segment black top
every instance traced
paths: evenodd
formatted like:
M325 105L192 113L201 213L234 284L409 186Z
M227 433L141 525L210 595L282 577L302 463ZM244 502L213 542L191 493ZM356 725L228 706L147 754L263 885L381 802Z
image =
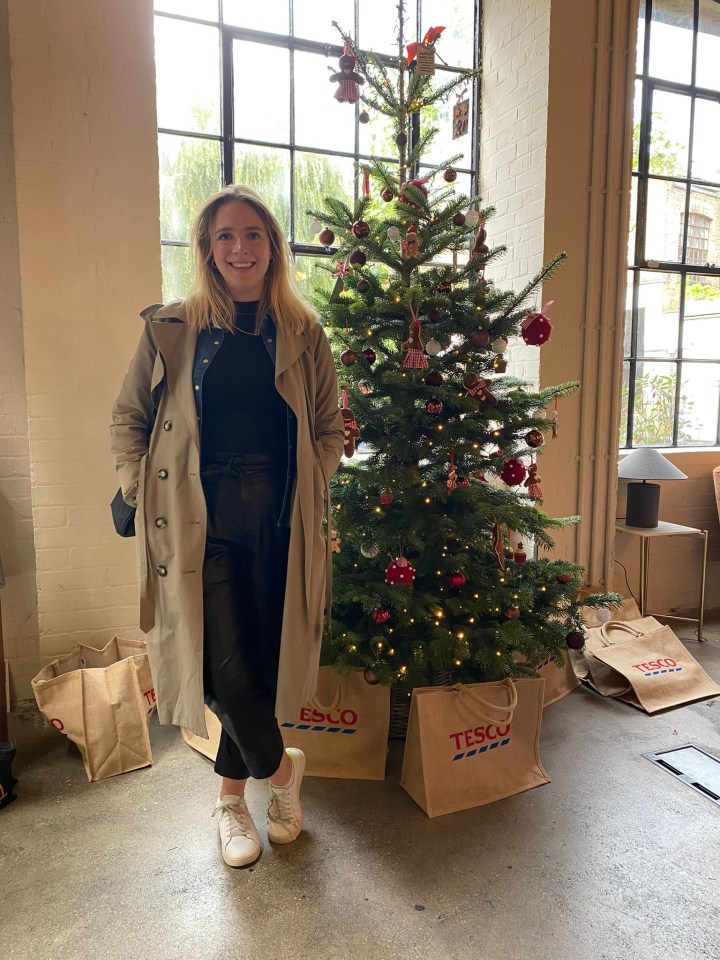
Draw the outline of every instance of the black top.
M275 388L273 362L261 334L254 334L258 301L252 302L236 302L235 331L225 333L222 343L205 373L202 383L202 462L206 462L245 453L266 454L277 458L279 463L287 460L287 405Z

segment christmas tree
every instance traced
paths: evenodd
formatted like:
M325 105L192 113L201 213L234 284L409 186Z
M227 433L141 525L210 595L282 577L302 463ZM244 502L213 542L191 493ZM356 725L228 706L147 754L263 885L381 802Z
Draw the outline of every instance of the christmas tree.
M553 519L544 512L536 459L549 433L556 436L557 401L578 387L574 381L539 391L505 372L508 338L521 334L526 343L540 345L548 339L553 326L544 312L527 310L534 294L565 258L561 252L518 293L497 289L486 273L505 248L486 244L492 209L455 190L457 156L419 173L421 159L436 130L419 133L418 114L475 76L472 70L434 87L432 58L443 28L430 28L423 41L405 50L403 36L404 2L400 0L396 78L378 56L360 51L345 31L336 98L386 115L399 153L397 166L375 159L362 170L364 190L353 208L329 196L322 209L312 210L321 243L336 249L335 290L319 302L325 328L337 355L346 434L345 457L332 483L333 601L330 628L324 641L323 661L341 669L363 667L368 683L404 681L409 687L428 684L449 671L456 683L534 674L534 668L551 657L561 666L567 646L583 646L581 607L607 605L614 595L590 595L579 601L583 571L575 564L541 555L553 546L551 531L580 518Z

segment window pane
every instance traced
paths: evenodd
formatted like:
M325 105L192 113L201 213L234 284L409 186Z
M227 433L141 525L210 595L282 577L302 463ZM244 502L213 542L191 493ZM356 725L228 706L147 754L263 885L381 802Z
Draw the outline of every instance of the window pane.
M319 3L315 0L293 0L293 16L294 20L293 33L297 37L335 44L341 44L341 37L333 25L331 21L336 20L342 29L352 36L354 32L354 0L333 0L332 4L324 3Z
M716 183L720 183L720 151L718 151L718 132L720 128L720 102L697 98L695 104L693 139L692 178L706 180Z
M360 0L360 26L358 42L362 49L397 56L398 52L397 17L397 4L382 0ZM405 9L406 19L404 27L404 45L416 39L416 10L414 4L407 4Z
M299 242L312 242L316 239L310 227L313 217L308 213L308 209L320 209L323 205L323 199L328 196L338 199L348 204L352 210L354 193L355 165L352 159L299 152L296 156L295 177L295 240Z
M623 369L621 389L621 409L619 435L619 445L626 448L628 441L627 435L628 421L628 404L629 398L630 366L626 361L623 365Z
M184 298L188 292L193 276L193 268L191 252L188 247L179 247L163 245L161 249L162 257L163 302L167 303L171 301Z
M693 25L693 4L689 2L678 4L676 0L653 0L652 22L650 33L650 56L649 71L651 76L690 84L691 76Z
M679 406L678 443L715 445L717 439L720 392L720 364L699 364L683 363L682 368L681 393Z
M639 169L639 154L640 132L642 101L642 81L636 79L635 86L633 108L633 149L632 168L634 172Z
M713 0L700 0L699 27L697 51L696 85L715 90L720 90L720 71L718 67L720 60L720 6Z
M182 137L160 134L158 138L159 156L161 239L187 241L189 237L191 224L198 209L207 197L221 188L221 148L219 142L190 137Z
M274 33L289 34L289 5L288 0L264 0L254 3L247 0L223 0L223 19L224 23L250 29Z
M635 252L637 233L637 215L638 193L638 181L637 177L632 177L629 218L628 247L627 256L629 265L635 263Z
M318 293L329 295L336 284L332 275L332 271L326 269L333 264L332 258L319 258L300 256L296 258L296 277L300 290L305 298L312 303Z
M290 237L290 155L288 150L242 144L236 144L234 156L234 178L236 183L247 185L257 192L276 216L283 228L286 237Z
M637 328L637 356L663 358L674 358L677 354L678 343L680 274L641 271L639 281Z
M663 91L655 91L652 100L652 108L649 157L649 173L667 176L687 177L688 149L690 125L690 97L674 94Z
M474 40L474 0L422 0L422 22L420 26L420 35L423 36L431 26L445 25L445 29L436 45L438 55L450 66L473 67Z
M639 13L636 52L636 73L642 73L644 68L645 26L645 3L640 1L639 8Z
M716 188L710 187L692 186L690 192L690 221L688 241L688 262L720 265L720 199Z
M155 11L161 11L178 15L192 17L198 19L218 21L218 0L155 0L154 7Z
M233 87L235 136L239 138L275 142L287 142L289 138L289 93L290 87L289 50L262 44L235 40L233 44L233 62L234 80ZM272 78L271 84L266 81L268 77Z
M647 227L645 242L645 256L646 260L671 261L676 262L680 260L681 252L681 244L682 216L684 212L686 188L684 185L661 180L652 180L648 182Z
M370 118L367 124L359 124L359 149L361 154L390 158L398 158L398 148L394 141L395 129L392 119L370 108L365 108ZM394 68L389 70L391 82L396 83L397 72Z
M648 363L638 362L635 384L635 398L633 416L633 446L667 446L672 445L675 403L676 365L672 363Z
M628 270L627 279L625 305L624 332L624 340L623 353L624 357L629 357L632 353L632 317L633 289L634 273Z
M720 277L690 276L686 279L683 336L683 354L684 358L704 359L708 357L720 357Z
M191 132L220 133L220 74L219 29L156 16L155 21L155 57L156 61L158 126Z
M295 52L295 141L298 145L318 147L352 153L355 149L355 110L354 105L337 101L334 95L339 86L329 82L330 73L326 68L329 62L333 64L333 70L337 69L337 61L328 61L325 57L309 53Z
M469 99L469 121L467 134L459 138L453 139L453 126L452 122L453 108L458 99L457 94L465 88L461 87L456 93L452 93L446 102L432 104L424 110L421 119L421 132L423 133L430 127L438 128L438 132L424 153L423 161L433 163L442 163L451 156L462 153L464 157L458 162L459 166L471 167L472 163L472 138L474 111L472 89L470 84L460 99Z

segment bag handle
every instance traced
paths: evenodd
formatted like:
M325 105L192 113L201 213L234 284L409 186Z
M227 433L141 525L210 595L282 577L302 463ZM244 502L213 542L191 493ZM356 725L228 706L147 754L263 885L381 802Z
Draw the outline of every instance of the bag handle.
M622 621L609 621L601 625L599 633L604 646L612 646L613 642L608 635L609 628L616 632L623 632L629 634L633 639L643 635L642 631L635 629L626 622Z
M331 713L337 709L342 698L343 678L342 674L338 675L337 691L334 699L332 705L325 705L320 702L316 692L313 696L309 698L308 703L321 712L325 714Z
M510 678L502 682L508 694L508 706L497 705L487 701L467 685L457 684L450 688L460 693L462 697L472 700L475 705L481 708L480 715L489 722L494 723L498 722L505 723L511 723L517 703L518 697L516 686ZM490 715L493 711L501 713L501 717L497 718Z

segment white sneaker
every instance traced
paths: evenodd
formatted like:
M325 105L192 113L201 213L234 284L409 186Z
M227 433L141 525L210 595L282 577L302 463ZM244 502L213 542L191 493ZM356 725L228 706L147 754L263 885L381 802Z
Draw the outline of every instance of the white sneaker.
M299 797L305 766L305 755L299 748L287 748L285 752L291 760L293 765L293 780L289 787L283 788L269 784L269 802L267 820L268 840L280 844L289 843L295 840L303 828L303 816Z
M261 853L260 839L244 799L238 796L228 795L219 799L212 813L213 817L218 816L218 828L223 859L227 865L234 867L246 866L256 861Z

